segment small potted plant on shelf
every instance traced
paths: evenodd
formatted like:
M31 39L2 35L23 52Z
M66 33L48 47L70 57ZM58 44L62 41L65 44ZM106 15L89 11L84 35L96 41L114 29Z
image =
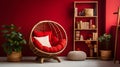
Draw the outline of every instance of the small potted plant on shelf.
M2 28L5 28L2 30L3 36L4 37L6 41L5 42L2 46L4 50L7 55L7 60L10 61L20 61L22 57L21 50L22 52L22 45L25 44L26 44L26 40L24 39L22 34L17 30L21 29L17 27L13 24L9 25L2 25Z
M110 41L112 36L110 35L112 34L105 34L107 33L104 34L98 38L99 42L100 42L101 48L100 53L102 61L103 60L109 60L111 57L111 53L112 51L110 49Z

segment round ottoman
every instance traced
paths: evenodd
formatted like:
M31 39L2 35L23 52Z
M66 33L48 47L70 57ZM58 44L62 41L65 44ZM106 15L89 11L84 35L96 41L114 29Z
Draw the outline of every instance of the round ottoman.
M68 59L71 60L75 60L76 61L81 60L85 60L87 56L85 52L83 51L70 51L67 56Z

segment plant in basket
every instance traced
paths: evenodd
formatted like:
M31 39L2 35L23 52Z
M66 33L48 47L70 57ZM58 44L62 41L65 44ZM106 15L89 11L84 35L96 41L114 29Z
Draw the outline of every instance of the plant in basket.
M105 34L107 33L104 34L97 39L99 40L101 47L102 45L102 47L100 51L101 57L101 59L106 60L112 59L111 58L111 53L112 51L110 49L111 43L110 45L111 37L112 37L111 34Z
M21 29L17 27L13 24L9 25L2 25L3 31L2 29L3 37L4 37L6 41L5 42L2 46L4 50L7 55L7 60L10 61L20 61L21 59L21 53L23 44L26 44L26 41L23 37L22 33L19 32L19 29Z

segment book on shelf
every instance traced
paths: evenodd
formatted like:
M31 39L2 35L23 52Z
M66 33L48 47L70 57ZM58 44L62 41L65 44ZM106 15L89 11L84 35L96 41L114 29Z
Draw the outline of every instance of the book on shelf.
M80 26L80 29L90 29L90 25L89 22L86 22L80 21L79 26L80 24L79 28Z
M75 18L77 16L78 12L78 8L75 7L74 10L75 8L74 14L75 12Z
M98 45L94 44L94 53L97 53L97 46Z
M93 32L93 40L97 40L98 38L98 33L97 32Z

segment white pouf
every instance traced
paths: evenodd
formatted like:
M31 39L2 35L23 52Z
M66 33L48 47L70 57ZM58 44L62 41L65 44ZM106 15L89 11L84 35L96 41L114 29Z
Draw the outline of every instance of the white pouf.
M68 59L71 60L75 60L76 61L81 60L85 60L87 56L85 52L83 51L70 51L67 56Z

